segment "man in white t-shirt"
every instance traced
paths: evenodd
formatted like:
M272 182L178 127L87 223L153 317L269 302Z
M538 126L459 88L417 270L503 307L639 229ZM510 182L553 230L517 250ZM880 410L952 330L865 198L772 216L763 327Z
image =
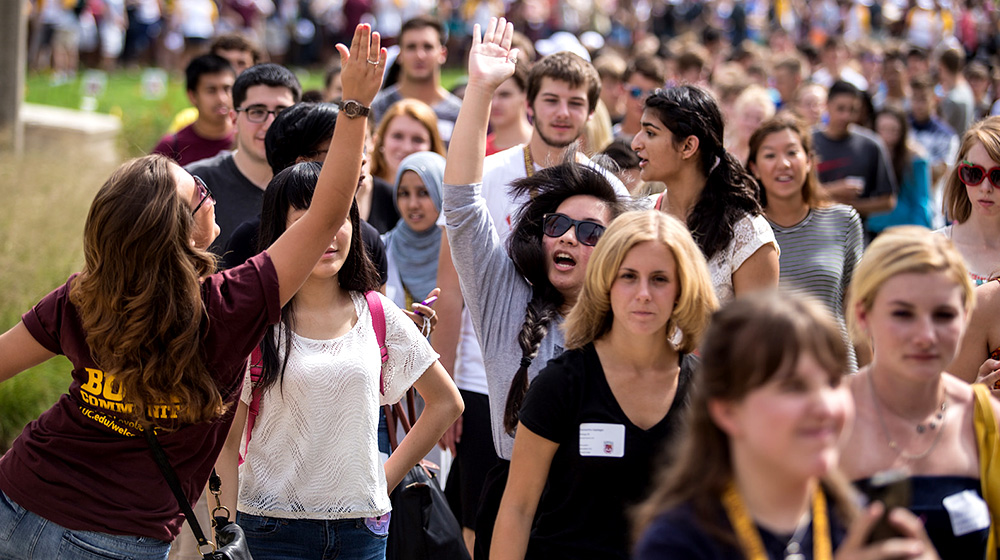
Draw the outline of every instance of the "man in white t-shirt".
M528 114L533 124L532 136L527 144L521 144L489 156L484 161L482 193L498 234L503 240L509 234L513 212L525 201L512 199L507 188L514 181L545 168L563 163L571 146L584 134L585 126L593 114L600 95L601 81L595 67L577 55L563 51L545 57L534 64L528 77L527 96ZM495 453L489 428L489 404L483 361L469 313L464 311L458 277L453 265L447 236L443 236L439 260L438 279L441 295L436 305L439 321L431 339L446 369L452 373L466 403L466 411L441 442L455 452L460 476L477 480L448 480L460 487L460 501L471 502L471 508L464 502L458 515L470 552L475 542L474 514L485 474L483 467L490 468L480 458L485 453ZM622 197L629 196L628 190L614 175L603 170L582 154L576 153L576 161L599 169ZM485 420L486 433L463 433L463 425L484 426L482 419L470 420L473 415L481 415ZM466 456L476 456L475 463L467 464ZM444 228L443 212L438 223ZM473 452L463 454L462 449L467 447ZM505 399L506 394L493 397Z

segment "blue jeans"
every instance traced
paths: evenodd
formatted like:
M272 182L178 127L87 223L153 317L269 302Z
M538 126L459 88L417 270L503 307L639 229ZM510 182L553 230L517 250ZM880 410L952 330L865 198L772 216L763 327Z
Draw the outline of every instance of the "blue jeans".
M5 494L0 491L0 560L39 559L64 560L126 559L143 560L167 560L171 543L148 537L124 536L95 532L70 530L49 521L19 506Z
M301 560L305 559L326 560L385 560L389 514L382 516L380 523L365 518L334 520L289 519L258 516L237 512L237 522L244 530L251 554L258 560Z

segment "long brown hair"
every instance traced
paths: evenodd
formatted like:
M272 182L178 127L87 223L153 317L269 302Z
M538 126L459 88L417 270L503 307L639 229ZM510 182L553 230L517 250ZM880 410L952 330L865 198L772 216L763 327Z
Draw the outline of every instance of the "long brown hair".
M390 183L394 181L395 177L386 175L389 171L387 162L383 152L386 132L392 120L401 115L409 116L422 124L429 134L431 146L428 151L432 151L444 156L446 152L445 146L437 127L437 117L432 108L426 104L416 99L402 99L391 106L382 118L375 133L375 145L371 162L371 175L385 179Z
M92 357L105 374L119 383L126 402L133 404L132 416L144 422L148 405L174 404L180 423L191 423L214 419L225 410L222 396L203 360L199 328L205 317L199 279L215 270L216 258L190 244L195 223L188 203L179 196L169 159L153 154L123 163L99 190L91 206L84 229L84 270L71 282L70 301L77 307Z
M695 382L688 419L688 430L682 443L674 452L650 497L634 511L636 538L661 513L682 503L691 503L698 523L708 532L725 541L733 541L732 531L720 525L718 517L720 495L733 476L729 437L710 417L708 402L721 400L736 402L772 380L790 375L802 354L812 355L833 380L839 379L847 368L847 350L839 328L824 307L810 300L771 291L738 298L714 314L703 341L701 368ZM835 472L823 479L823 486L840 516L848 521L853 512L846 481Z

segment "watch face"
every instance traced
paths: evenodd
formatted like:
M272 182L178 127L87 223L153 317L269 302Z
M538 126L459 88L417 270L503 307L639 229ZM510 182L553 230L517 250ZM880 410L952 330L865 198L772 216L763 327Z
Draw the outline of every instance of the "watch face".
M342 109L347 117L352 118L368 114L369 108L354 100L349 100L342 103Z

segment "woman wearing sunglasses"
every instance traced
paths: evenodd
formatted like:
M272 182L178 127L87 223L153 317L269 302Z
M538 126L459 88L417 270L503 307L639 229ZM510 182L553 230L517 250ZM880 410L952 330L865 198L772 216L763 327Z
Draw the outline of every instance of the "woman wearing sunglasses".
M667 185L667 191L656 202L656 207L685 222L707 260L718 297L723 303L737 295L757 289L777 286L779 277L778 245L757 199L757 185L741 164L723 147L724 129L720 108L710 94L694 86L682 86L656 91L646 98L641 131L632 139L632 147L640 157L640 178L644 181L661 181Z
M533 382L522 407L511 460L510 479L518 482L507 486L493 533L492 558L628 558L627 508L644 497L658 454L679 435L695 363L692 356L717 302L704 257L681 221L658 211L648 210L625 213L614 221L592 255L582 291L565 321L566 352L550 361Z
M513 198L529 200L514 216L506 248L500 241L481 194L485 141L491 100L496 88L514 72L517 51L510 49L513 25L492 19L482 40L477 25L469 62L469 84L451 141L444 177L443 204L452 256L482 349L489 389L491 419L495 447L500 458L510 460L518 411L530 378L535 376L549 359L561 353L565 344L558 324L576 301L594 245L612 219L623 211L624 204L603 174L573 162L550 167L512 183ZM491 541L480 537L493 526L493 517L487 513L477 521L477 549ZM502 464L487 484L502 489L505 470ZM482 503L479 511L496 511L497 502Z
M964 134L955 167L947 181L944 196L944 209L953 224L936 231L950 238L964 259L974 282L979 285L1000 274L1000 162L1000 117L990 117L975 124Z
M189 501L196 503L224 443L241 391L247 356L324 255L348 215L361 165L366 119L357 118L337 126L327 165L319 176L312 206L265 251L235 268L214 275L216 259L199 247L219 233L208 188L167 158L155 155L132 160L119 167L99 190L90 208L84 232L85 267L22 316L22 321L0 337L0 382L60 353L73 365L69 391L38 419L29 424L0 462L0 558L56 558L63 559L122 558L165 560L184 520L177 500L157 466L143 433L153 430ZM378 37L366 24L357 27L350 50L339 44L347 98L368 106L380 87L386 58Z

